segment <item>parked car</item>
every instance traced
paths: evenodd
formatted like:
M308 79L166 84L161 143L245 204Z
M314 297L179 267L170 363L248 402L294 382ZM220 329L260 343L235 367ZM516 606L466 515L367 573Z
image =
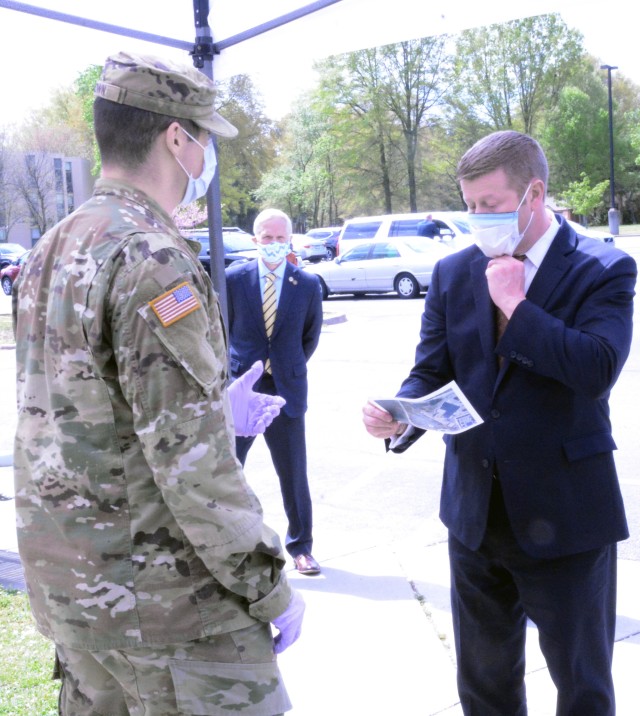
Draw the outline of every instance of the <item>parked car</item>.
M457 249L463 248L471 243L470 230L466 220L466 212L419 212L421 213L396 214L362 217L347 220L342 228L338 239L337 252L338 256L357 245L374 239L379 240L390 240L400 237L417 236L417 226L424 218L427 213L431 214L434 221L440 230L440 235L436 240L447 243L451 247Z
M331 262L323 262L308 266L304 269L319 276L324 300L331 294L344 293L356 294L389 292L394 290L400 298L415 298L429 286L434 266L439 259L453 252L453 249L444 243L419 237L408 237L385 241L371 241L359 244Z
M13 285L23 265L27 259L31 250L27 250L18 258L3 267L0 271L0 283L5 294L7 295L11 295Z
M306 235L315 238L321 239L325 245L326 260L333 260L337 254L337 246L338 238L342 227L325 227L323 228L317 228L307 231Z
M291 238L291 242L294 252L301 257L304 261L308 261L313 263L322 261L326 257L325 243L320 239L303 234L298 234L294 233Z
M27 250L24 246L16 243L0 242L0 269L1 269L10 264L15 260L19 259Z
M603 243L615 244L615 238L610 232L583 227L582 225L575 221L567 220L567 223L580 235L596 239L605 242Z
M222 235L224 251L224 262L225 268L231 264L240 261L248 261L257 257L257 250L251 235L240 230L236 231L235 230L229 231L223 230ZM209 232L207 228L190 230L182 232L187 238L194 239L200 242L201 246L200 252L198 257L201 262L209 274L211 274L211 262L210 251Z

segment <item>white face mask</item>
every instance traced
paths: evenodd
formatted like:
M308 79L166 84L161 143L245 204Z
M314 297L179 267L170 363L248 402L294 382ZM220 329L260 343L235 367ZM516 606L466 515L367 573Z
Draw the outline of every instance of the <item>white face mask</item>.
M263 244L257 243L256 245L259 256L266 262L270 264L278 264L284 260L291 250L289 243L275 242Z
M492 258L504 255L512 256L515 250L523 238L533 218L532 212L528 224L521 234L519 230L519 210L523 203L531 184L529 184L516 210L512 212L496 213L467 213L467 220L475 243L487 257Z
M207 144L206 147L181 127L182 131L202 148L204 152L203 163L203 168L199 177L195 178L188 172L178 157L176 159L188 178L188 182L185 191L185 193L180 203L181 206L186 206L206 194L208 188L215 174L217 162L214 145L211 139Z

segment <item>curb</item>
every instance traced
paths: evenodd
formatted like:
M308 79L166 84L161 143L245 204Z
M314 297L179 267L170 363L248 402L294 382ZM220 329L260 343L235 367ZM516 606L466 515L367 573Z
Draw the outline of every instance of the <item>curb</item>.
M323 325L329 325L341 323L346 322L347 320L346 314L330 313L325 312L323 315Z

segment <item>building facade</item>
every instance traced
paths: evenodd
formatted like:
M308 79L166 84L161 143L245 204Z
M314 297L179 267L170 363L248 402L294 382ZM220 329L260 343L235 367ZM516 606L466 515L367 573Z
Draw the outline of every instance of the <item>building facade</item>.
M94 179L91 173L91 161L78 157L68 157L53 153L24 152L5 156L0 169L0 241L20 244L27 249L31 248L46 231L74 210L90 197L93 189Z

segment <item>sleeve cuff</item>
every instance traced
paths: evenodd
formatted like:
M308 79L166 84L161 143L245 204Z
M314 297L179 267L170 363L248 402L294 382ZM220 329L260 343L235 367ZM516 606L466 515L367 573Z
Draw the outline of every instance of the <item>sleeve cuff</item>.
M274 589L261 599L250 604L249 609L249 614L254 618L264 622L270 622L282 614L290 604L292 597L292 591L285 574L281 573L280 578Z

